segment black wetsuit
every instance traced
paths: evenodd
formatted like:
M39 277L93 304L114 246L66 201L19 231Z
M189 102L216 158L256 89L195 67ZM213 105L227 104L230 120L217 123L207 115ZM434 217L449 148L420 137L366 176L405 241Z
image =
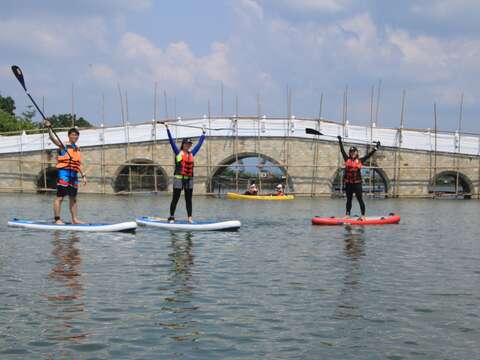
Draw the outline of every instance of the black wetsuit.
M345 170L343 181L345 186L345 191L347 199L346 206L346 215L350 215L351 212L353 195L354 193L360 205L361 215L364 217L366 210L362 195L362 184L361 171L360 169L356 169L354 174L346 174L347 170ZM358 159L361 164L364 164L376 151L376 147L372 151L363 157ZM350 158L346 152L342 142L339 138L339 142L342 155L345 162Z

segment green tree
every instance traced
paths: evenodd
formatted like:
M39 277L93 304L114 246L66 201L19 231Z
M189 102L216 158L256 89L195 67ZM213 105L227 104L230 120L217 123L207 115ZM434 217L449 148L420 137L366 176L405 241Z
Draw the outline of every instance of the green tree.
M15 114L15 109L16 109L14 100L10 96L6 97L3 97L0 93L0 110L1 110L10 115L14 116Z
M57 115L53 115L48 118L54 128L67 128L72 127L72 123L73 123L71 114L59 114ZM92 127L92 124L82 117L75 119L75 126L81 128L88 128Z
M37 128L36 124L32 122L23 120L23 118L12 115L0 109L0 132L10 132L22 130L28 130Z

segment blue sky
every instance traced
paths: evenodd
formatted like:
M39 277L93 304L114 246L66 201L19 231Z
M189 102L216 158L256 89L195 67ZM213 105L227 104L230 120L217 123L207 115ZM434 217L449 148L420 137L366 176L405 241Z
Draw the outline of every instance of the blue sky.
M343 92L347 84L349 91L349 121L354 124L368 124L370 117L370 90L382 80L378 124L389 127L398 126L402 89L407 90L406 127L432 127L432 108L435 101L438 105L439 128L453 130L457 125L461 92L465 93L464 130L480 132L478 96L480 92L480 23L478 17L480 2L473 0L376 1L372 0L197 0L160 1L146 0L114 0L70 2L58 0L31 1L19 0L3 0L0 20L0 93L14 97L20 111L29 103L9 70L12 63L21 66L32 94L39 99L45 97L47 114L70 112L72 82L75 88L75 112L96 124L101 122L101 98L106 95L106 125L121 124L117 83L128 93L130 123L149 121L153 116L153 88L156 81L160 92L167 91L169 114L173 115L175 98L177 116L201 116L206 113L209 99L214 114L220 114L220 83L224 84L224 111L227 116L234 114L235 95L239 97L239 114L257 114L256 97L260 96L263 114L274 116L284 115L286 111L286 86L292 87L293 113L297 116L317 116L320 94L324 93L324 117L341 121ZM163 96L159 96L159 117L165 115Z

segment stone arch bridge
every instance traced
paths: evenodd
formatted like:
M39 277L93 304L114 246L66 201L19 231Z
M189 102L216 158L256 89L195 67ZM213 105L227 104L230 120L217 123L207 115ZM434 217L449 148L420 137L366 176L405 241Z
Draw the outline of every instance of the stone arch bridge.
M331 196L337 190L342 161L336 136L344 136L345 145L355 144L362 153L368 151L372 140L379 140L383 144L367 168L378 175L383 184L381 195L392 197L431 197L445 193L455 196L479 198L480 165L479 138L473 135L453 134L434 134L427 130L384 129L355 126L316 119L268 119L264 118L191 119L173 123L171 127L177 137L190 136L197 140L202 126L208 128L206 142L197 156L195 172L196 194L215 192L214 177L233 163L246 158L259 158L266 159L283 174L282 181L287 184L289 191L301 195ZM79 141L90 183L80 191L91 193L133 193L137 191L170 191L173 173L173 155L163 126L152 122L134 126L83 130ZM45 134L24 134L16 136L0 136L0 190L5 191L47 191L55 186L55 149ZM304 134L307 127L321 130L324 136L315 136ZM66 138L66 133L58 133L62 139Z

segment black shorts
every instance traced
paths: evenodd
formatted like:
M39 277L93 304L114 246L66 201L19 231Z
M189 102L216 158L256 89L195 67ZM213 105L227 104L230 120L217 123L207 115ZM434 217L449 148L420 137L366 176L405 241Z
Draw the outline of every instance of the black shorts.
M67 196L71 197L75 197L77 196L78 188L75 187L70 185L68 186L57 185L57 197L63 197Z

